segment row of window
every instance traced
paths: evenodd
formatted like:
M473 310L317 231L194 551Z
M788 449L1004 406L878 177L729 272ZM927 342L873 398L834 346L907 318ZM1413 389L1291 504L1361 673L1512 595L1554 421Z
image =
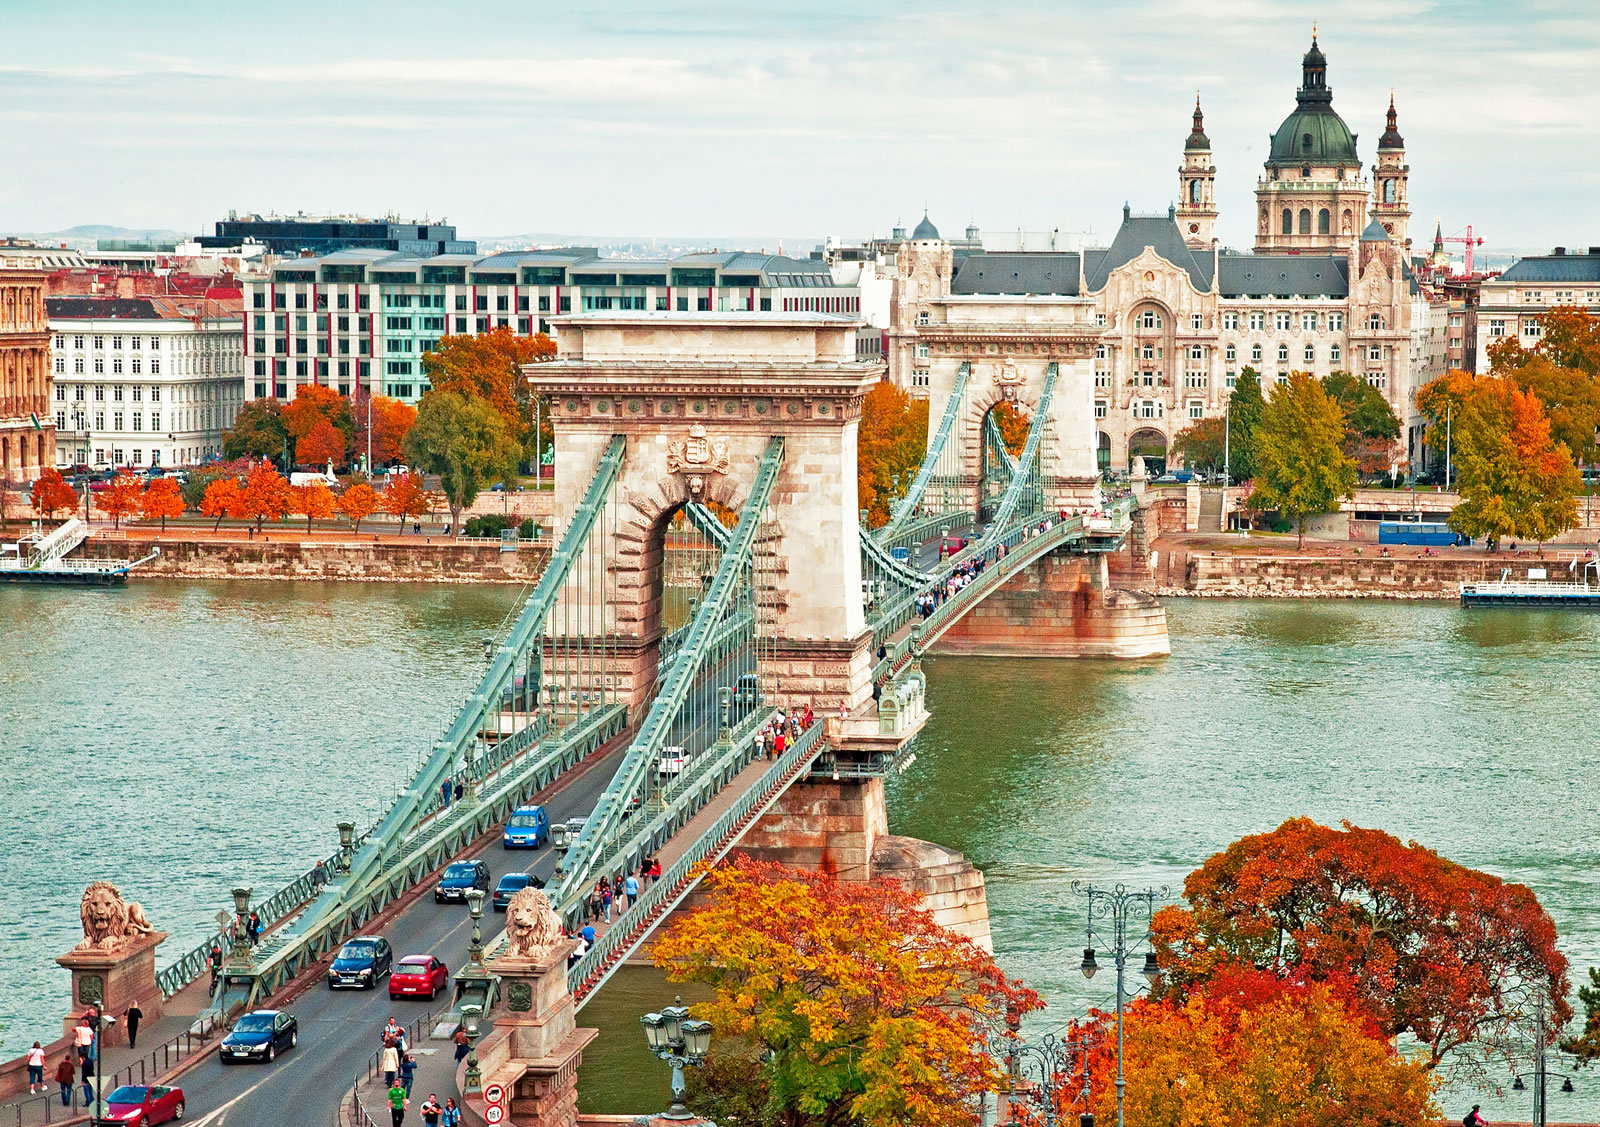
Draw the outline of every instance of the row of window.
M382 302L386 309L425 308L445 309L444 295L385 291ZM786 298L786 306L793 301L795 310L812 309L828 312L859 312L859 296L824 298ZM586 297L632 297L641 304L618 307L644 309L648 293L644 287L572 287L582 290ZM475 294L469 310L469 294L455 294L453 304L456 312L490 312L491 295ZM293 309L329 309L328 294L319 292L313 307L305 293L294 293ZM511 295L492 296L495 312L510 312ZM252 308L263 311L268 307L265 289L253 292ZM351 309L350 294L337 293L332 308L343 310ZM529 295L517 294L516 312L533 312ZM551 312L553 303L551 295L538 295L537 312ZM289 308L288 294L276 291L272 307L281 310ZM370 310L370 295L358 293L354 307L359 311ZM655 309L664 310L669 308L667 295L661 294L655 297ZM571 294L562 294L559 312L570 312ZM709 293L699 297L703 309L709 309L712 299ZM771 295L760 298L761 308L771 310ZM688 298L680 294L676 305L686 312ZM724 287L723 291L745 291L756 287ZM817 309L823 303L831 303L835 308Z
M311 375L313 369L318 378L327 378L330 371L329 362L325 360L316 360L314 370L309 361L295 361L295 375L303 379ZM268 361L260 359L254 361L254 375L260 381L269 375ZM338 360L336 371L340 381L348 381L351 371L351 362ZM289 370L287 360L273 361L272 373L281 378L287 376ZM369 377L371 368L369 361L359 361L356 365L357 375L363 380ZM266 397L265 383L257 381L255 397L259 398ZM281 391L277 397L283 398Z
M1575 304L1580 300L1589 305L1600 304L1600 290L1581 291L1560 289L1552 291L1550 300L1551 304ZM1521 298L1528 303L1543 303L1545 299L1543 290L1524 290Z
M1147 419L1164 417L1164 405L1161 400L1136 399L1130 402L1129 409L1134 417ZM1205 417L1205 402L1201 400L1186 400L1187 417L1196 420ZM1381 390L1388 387L1388 378L1385 372L1374 371L1366 374L1365 379L1368 384ZM1094 418L1105 419L1109 414L1109 402L1097 399L1094 404ZM1288 373L1280 370L1275 378L1278 384L1288 383ZM1235 373L1229 372L1227 378L1229 389L1235 385Z
M115 466L129 465L142 466L144 451L138 447L131 450L131 461L125 456L127 452L121 448L94 448L95 465L109 464ZM174 455L179 465L192 465L221 452L221 446L207 445L174 450ZM161 464L161 450L152 448L150 463L153 467ZM88 451L85 447L77 455L86 461Z
M1341 312L1320 313L1309 311L1299 313L1299 324L1302 331L1315 332L1324 324L1327 331L1342 332L1345 326L1345 314ZM1132 327L1136 330L1160 329L1164 327L1164 319L1160 313L1147 309L1133 317ZM1251 311L1244 315L1244 323L1250 331L1266 331L1268 315L1266 311ZM1295 314L1288 311L1273 312L1273 328L1278 331L1290 331L1294 326ZM1222 315L1222 329L1236 332L1241 326L1241 314L1237 311L1224 311ZM1372 331L1385 328L1385 321L1381 314L1371 313L1366 320L1366 327ZM1190 328L1194 331L1204 331L1204 316L1198 313L1190 315ZM1104 314L1096 316L1096 325L1104 325Z
M1521 322L1521 335L1532 339L1536 339L1542 336L1542 323L1536 319L1528 318ZM1507 323L1505 319L1491 318L1488 322L1488 336L1497 338L1506 336Z
M206 351L219 350L225 346L219 341L214 344L212 334L190 335L167 337L171 351ZM164 337L152 335L147 338L141 335L111 334L109 338L111 350L120 351L126 346L128 350L137 351L147 348L143 342L148 341L147 350L160 351ZM71 334L72 348L83 351L87 340L94 351L105 350L106 334ZM54 338L54 347L58 352L67 348L68 334L58 332Z

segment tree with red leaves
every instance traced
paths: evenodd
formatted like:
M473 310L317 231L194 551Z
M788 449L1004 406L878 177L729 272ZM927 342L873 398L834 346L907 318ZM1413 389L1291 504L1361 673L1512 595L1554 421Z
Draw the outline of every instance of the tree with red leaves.
M31 496L33 508L48 519L54 517L57 512L75 510L78 502L78 495L57 468L47 466L34 483Z
M1037 993L1006 977L982 948L937 924L915 895L891 882L854 883L741 857L707 876L713 892L706 906L678 920L655 947L654 959L672 981L702 983L714 990L714 1000L693 1008L728 1042L748 1042L765 1053L754 1079L784 1126L854 1124L870 1127L965 1127L973 1122L971 1102L1002 1080L987 1047L987 1036L1002 1029L1008 1011L1017 1017L1042 1005Z
M1168 906L1153 921L1166 997L1180 1000L1225 973L1258 966L1280 977L1331 984L1363 1006L1385 1038L1409 1032L1428 1053L1428 1068L1437 1067L1451 1051L1475 1042L1488 1051L1531 1013L1536 994L1544 995L1551 1043L1571 1015L1566 958L1556 949L1556 927L1529 888L1454 863L1415 843L1405 843L1384 832L1351 826L1335 830L1300 817L1268 833L1242 838L1189 875L1184 886L1189 907Z

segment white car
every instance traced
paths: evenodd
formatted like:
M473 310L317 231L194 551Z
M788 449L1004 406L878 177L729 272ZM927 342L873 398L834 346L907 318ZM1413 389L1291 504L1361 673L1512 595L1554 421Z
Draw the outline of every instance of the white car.
M662 757L658 765L658 777L664 781L679 776L688 765L690 758L683 746L669 746L664 749Z

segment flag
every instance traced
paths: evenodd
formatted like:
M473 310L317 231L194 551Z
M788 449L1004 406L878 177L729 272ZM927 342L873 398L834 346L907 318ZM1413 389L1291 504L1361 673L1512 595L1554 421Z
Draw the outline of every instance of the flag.
M37 432L43 429L36 411L35 413L31 413L31 419L33 427Z

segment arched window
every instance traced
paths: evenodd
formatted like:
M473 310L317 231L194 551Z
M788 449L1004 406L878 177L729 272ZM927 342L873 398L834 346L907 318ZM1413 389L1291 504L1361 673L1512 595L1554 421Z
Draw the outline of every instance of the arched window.
M1374 313L1368 317L1367 328L1370 330L1378 330L1383 328L1383 319L1380 314Z
M1162 328L1162 323L1161 318L1152 310L1147 309L1142 314L1139 320L1140 327L1148 329L1157 328Z
M1282 234L1293 234L1293 218L1291 209L1285 208L1282 213Z
M1396 196L1396 182L1392 179L1386 179L1384 182L1383 193L1385 203L1394 203Z
M1257 344L1252 346L1252 355L1251 357L1253 362L1260 362L1262 359L1262 350L1261 345Z
M1311 233L1311 214L1309 209L1302 208L1299 212L1299 234L1308 235Z
M1190 201L1193 205L1201 203L1201 182L1198 180L1190 180Z
M1318 219L1318 234L1329 234L1331 229L1331 215L1328 209L1324 208L1319 210Z

